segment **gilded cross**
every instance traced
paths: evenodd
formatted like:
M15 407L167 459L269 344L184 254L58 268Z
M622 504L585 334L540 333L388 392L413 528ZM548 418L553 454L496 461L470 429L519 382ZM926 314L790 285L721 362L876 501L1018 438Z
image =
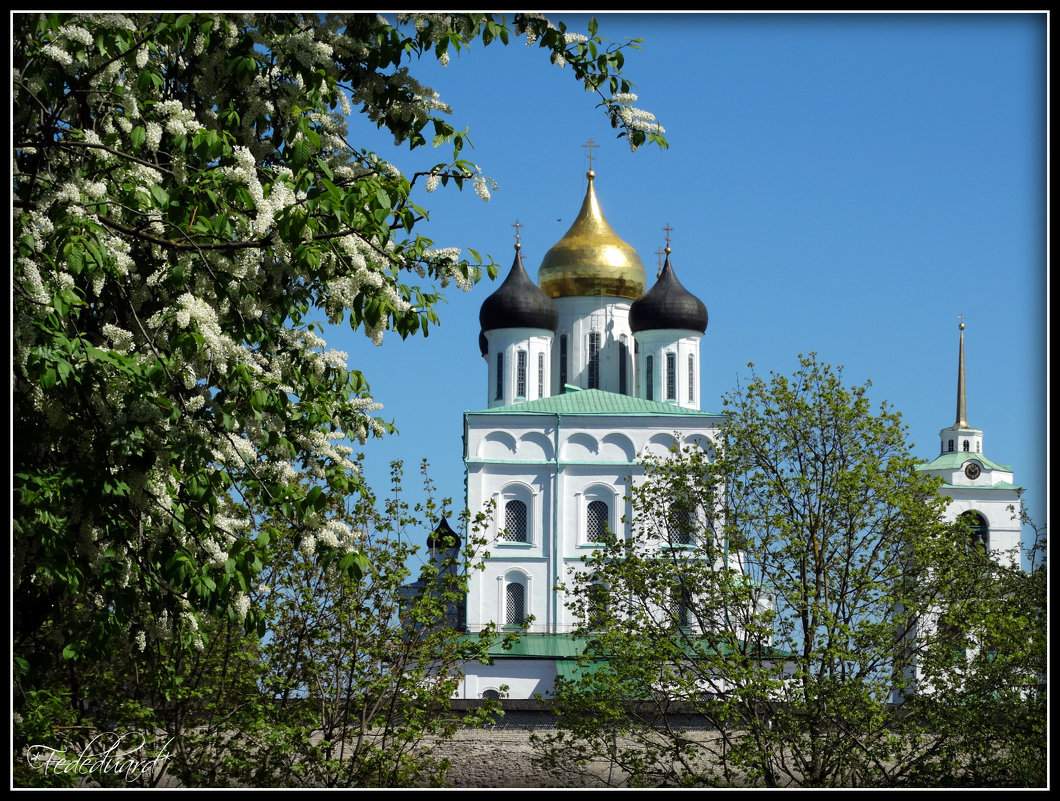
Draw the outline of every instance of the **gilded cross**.
M516 229L515 239L517 248L520 244L520 236L519 229L525 226L518 221L518 218L515 223L511 226Z
M592 149L599 146L594 140L590 138L587 143L581 146L588 150L589 166L589 170L592 170L592 164L593 156Z
M666 233L666 242L667 248L669 248L670 242L670 233L673 229L667 222L667 225L662 228Z

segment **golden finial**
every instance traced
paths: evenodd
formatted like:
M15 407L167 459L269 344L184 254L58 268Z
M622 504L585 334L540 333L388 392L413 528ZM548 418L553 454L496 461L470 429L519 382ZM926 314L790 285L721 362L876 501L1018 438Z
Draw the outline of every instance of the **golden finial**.
M524 227L517 219L512 227L516 229L515 238L515 250L520 250L521 248L519 228Z
M673 229L668 223L662 229L667 233L665 234L666 240L666 246L663 251L668 255L671 251L670 244L670 233Z

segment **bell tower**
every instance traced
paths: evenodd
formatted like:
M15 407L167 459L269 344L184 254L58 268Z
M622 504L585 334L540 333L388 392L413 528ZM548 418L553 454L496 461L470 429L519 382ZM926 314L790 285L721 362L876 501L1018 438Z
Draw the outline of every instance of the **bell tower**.
M1020 565L1021 524L1020 515L1022 488L1014 483L1012 467L989 460L983 449L983 431L972 427L968 422L965 361L965 325L961 314L957 378L956 418L953 424L940 430L940 454L917 469L942 478L941 494L951 500L946 513L949 520L965 516L972 529L973 537L1000 561Z

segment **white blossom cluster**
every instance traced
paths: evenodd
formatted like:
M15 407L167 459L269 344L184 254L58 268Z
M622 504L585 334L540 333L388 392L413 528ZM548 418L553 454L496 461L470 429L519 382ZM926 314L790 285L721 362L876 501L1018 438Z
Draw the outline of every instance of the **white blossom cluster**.
M655 122L655 116L650 112L633 107L631 104L637 101L637 95L632 93L615 93L610 100L611 104L617 107L616 112L626 126L633 129L662 134L666 131L659 123Z
M305 388L343 379L349 354L330 349L308 321L318 316L341 322L362 299L376 300L383 313L378 322L359 321L369 339L378 345L394 319L414 313L404 275L470 290L472 271L457 248L427 248L409 231L397 242L387 220L373 226L351 222L378 193L400 200L410 184L394 163L350 148L346 117L356 108L372 123L389 125L399 143L449 108L435 92L417 82L404 67L368 68L384 18L304 15L281 18L199 13L181 36L144 36L156 23L131 14L65 14L53 29L28 32L14 44L33 56L15 64L14 191L33 183L33 197L14 208L14 364L20 404L54 435L63 458L89 460L123 491L136 534L123 536L119 524L75 500L65 509L77 533L74 558L98 570L114 565L122 587L136 582L139 570L129 547L184 549L201 564L220 571L278 508L273 492L296 498L308 487L357 472L352 443L385 433L377 402L336 385L314 396ZM296 521L304 550L356 548L359 537L342 517L343 499L330 497L326 512ZM165 615L145 607L144 617L157 623L130 630L130 643L140 650L178 630L198 639L196 611L182 608ZM444 65L449 34L475 35L466 15L416 15L414 25ZM60 334L77 345L62 351L48 381L23 379ZM336 192L350 194L360 205L317 210L325 174ZM498 184L480 172L466 173L475 194L486 201ZM222 475L210 488L212 505L194 502L194 487ZM42 137L35 126L50 113L60 124ZM248 615L250 601L245 594L230 601L238 615ZM80 92L54 92L72 76ZM428 192L439 187L441 169L426 178ZM285 226L298 219L310 221L290 237ZM295 152L310 156L302 169Z

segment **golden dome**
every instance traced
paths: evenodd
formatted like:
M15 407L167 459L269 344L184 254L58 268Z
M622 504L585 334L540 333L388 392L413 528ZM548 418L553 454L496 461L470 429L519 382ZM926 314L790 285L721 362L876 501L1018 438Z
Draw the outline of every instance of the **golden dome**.
M567 232L545 255L538 273L538 285L551 298L578 296L610 296L636 299L643 295L646 284L646 273L640 258L634 249L617 235L602 214L593 185L594 172L587 171L588 188L578 217Z

